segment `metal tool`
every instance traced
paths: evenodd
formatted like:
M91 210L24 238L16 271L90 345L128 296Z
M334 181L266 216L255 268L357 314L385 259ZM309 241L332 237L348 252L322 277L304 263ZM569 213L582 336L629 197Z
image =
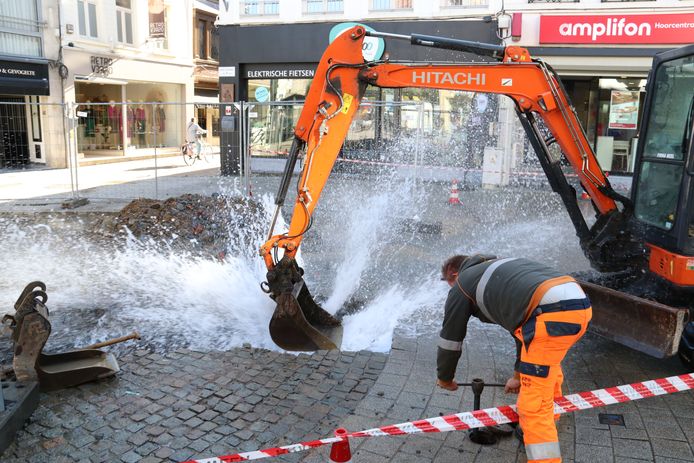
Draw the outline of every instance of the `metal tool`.
M134 339L138 340L142 338L137 331L134 331L128 335L123 336L98 343L92 344L88 346L84 347L84 349L95 349L108 346Z
M496 426L484 427L470 430L469 437L472 442L482 445L493 445L498 442L498 436L510 435L513 431L511 430L504 430ZM481 396L485 386L494 387L505 387L505 384L497 383L485 383L481 378L475 378L469 383L455 383L459 386L469 386L472 388L474 399L473 410L481 410Z

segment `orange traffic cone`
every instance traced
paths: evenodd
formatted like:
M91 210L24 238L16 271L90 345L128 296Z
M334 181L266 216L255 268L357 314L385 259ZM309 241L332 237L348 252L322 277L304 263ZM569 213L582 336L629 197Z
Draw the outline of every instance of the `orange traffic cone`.
M458 183L458 181L454 179L452 182L448 203L450 205L458 205L462 204L459 198Z
M348 439L345 436L349 433L343 428L338 428L335 432L335 437L343 437L343 440L336 442L332 444L330 453L329 462L332 463L347 463L351 462L351 452Z

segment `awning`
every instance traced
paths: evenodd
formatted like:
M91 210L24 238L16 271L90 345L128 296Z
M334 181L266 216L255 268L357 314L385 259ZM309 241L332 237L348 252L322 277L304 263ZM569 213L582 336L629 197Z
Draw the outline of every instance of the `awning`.
M103 77L75 75L74 79L76 82L93 83L99 84L122 85L127 85L128 81L123 80Z
M40 62L19 61L5 60L0 60L0 94L23 95L49 95L48 63Z

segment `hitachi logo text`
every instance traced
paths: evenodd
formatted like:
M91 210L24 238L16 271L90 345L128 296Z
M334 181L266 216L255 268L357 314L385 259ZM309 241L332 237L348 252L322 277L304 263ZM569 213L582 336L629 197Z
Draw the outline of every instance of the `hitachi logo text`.
M438 84L477 85L486 85L486 74L482 73L456 72L458 73L438 71L413 71L412 76L412 84Z

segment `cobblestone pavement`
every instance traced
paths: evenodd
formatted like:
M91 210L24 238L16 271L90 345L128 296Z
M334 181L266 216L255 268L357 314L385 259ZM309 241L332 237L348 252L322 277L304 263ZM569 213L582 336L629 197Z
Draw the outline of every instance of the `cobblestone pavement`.
M119 358L122 370L115 379L43 395L40 407L1 460L5 462L137 462L182 461L192 457L204 458L330 436L339 425L353 431L472 409L472 392L462 388L454 393L435 388L435 332L420 333L415 339L397 331L390 354L337 352L291 355L248 348L208 353L180 350L164 355L139 350ZM562 416L558 426L564 459L569 462L673 462L694 461L694 393L681 393ZM523 447L511 436L493 446L482 447L470 442L465 432L352 440L353 462L526 462ZM659 361L591 335L586 335L565 359L565 392L575 392L683 373L677 360ZM479 377L489 382L503 382L512 372L514 342L501 328L474 322L468 333L457 376L460 382ZM273 461L326 462L329 449L325 447L279 458ZM515 399L494 388L486 388L482 397L482 407L511 403ZM623 414L626 426L609 426L598 423L598 412Z
M237 349L232 351L204 353L181 350L162 355L145 351L136 351L119 359L122 371L112 379L71 389L41 395L40 406L12 445L0 459L3 463L34 462L38 463L79 462L137 462L184 461L194 456L202 458L290 443L312 436L330 435L347 416L351 414L375 382L386 361L386 355L368 352L321 352L311 355L293 355L253 349ZM284 461L297 461L306 455L285 456Z

